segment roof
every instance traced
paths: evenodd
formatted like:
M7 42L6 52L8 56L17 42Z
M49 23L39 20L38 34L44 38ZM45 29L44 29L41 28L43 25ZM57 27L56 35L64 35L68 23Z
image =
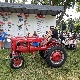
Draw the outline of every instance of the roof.
M0 2L0 12L6 12L19 13L23 13L34 14L38 14L51 15L57 15L59 13L64 11L64 7L62 6L57 6L45 5L41 5L29 4L25 4L11 3L4 3Z

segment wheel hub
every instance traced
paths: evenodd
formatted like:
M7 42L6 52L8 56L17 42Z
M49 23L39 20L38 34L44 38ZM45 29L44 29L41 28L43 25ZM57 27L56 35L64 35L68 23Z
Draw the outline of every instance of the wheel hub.
M51 56L51 60L55 62L57 62L61 61L62 57L62 53L58 51L54 52L53 52Z
M18 59L14 59L14 66L16 66L16 67L21 65L22 64L22 60L17 58Z

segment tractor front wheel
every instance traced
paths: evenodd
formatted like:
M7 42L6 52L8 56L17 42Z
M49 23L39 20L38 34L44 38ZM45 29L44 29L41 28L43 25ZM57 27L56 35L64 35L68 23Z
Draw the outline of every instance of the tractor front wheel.
M18 55L14 55L13 57L12 51L9 56L10 56L10 58L14 57L15 56L21 55L21 52L18 52Z
M12 51L10 54L10 58L12 58Z
M46 60L49 66L57 68L55 67L61 67L65 62L67 57L65 49L61 47L57 46L55 47L53 47L49 50L47 52L48 55L46 56Z
M17 69L21 68L24 64L24 58L21 56L14 56L13 58L12 56L10 63L10 67L13 69Z

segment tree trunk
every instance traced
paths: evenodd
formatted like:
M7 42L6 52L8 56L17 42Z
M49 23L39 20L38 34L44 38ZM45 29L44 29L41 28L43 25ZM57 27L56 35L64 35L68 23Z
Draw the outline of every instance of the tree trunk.
M51 0L49 0L49 5L51 5Z
M55 3L55 0L52 0L52 4L54 7Z
M57 26L59 24L63 17L66 11L67 6L67 2L62 3L64 4L64 12L62 12L60 16L57 18L59 18L56 24Z
M21 0L23 1L24 4L25 2L25 0Z
M5 2L8 2L8 0L5 0Z
M10 0L10 3L12 3L12 0Z
M16 0L13 0L13 4L15 1Z

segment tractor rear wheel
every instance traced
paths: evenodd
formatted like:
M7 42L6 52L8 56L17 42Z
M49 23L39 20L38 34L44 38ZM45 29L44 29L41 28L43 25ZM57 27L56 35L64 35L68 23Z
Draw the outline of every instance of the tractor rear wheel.
M57 46L56 47L52 47L50 50L48 50L46 54L49 54L46 56L46 60L49 66L56 68L56 67L60 67L65 63L67 56L65 49L61 47Z
M45 53L45 51L41 50L40 49L39 53L42 58L45 59L44 55Z
M10 63L10 67L13 69L17 69L21 68L24 64L24 58L21 56L14 56L13 58L12 56Z

